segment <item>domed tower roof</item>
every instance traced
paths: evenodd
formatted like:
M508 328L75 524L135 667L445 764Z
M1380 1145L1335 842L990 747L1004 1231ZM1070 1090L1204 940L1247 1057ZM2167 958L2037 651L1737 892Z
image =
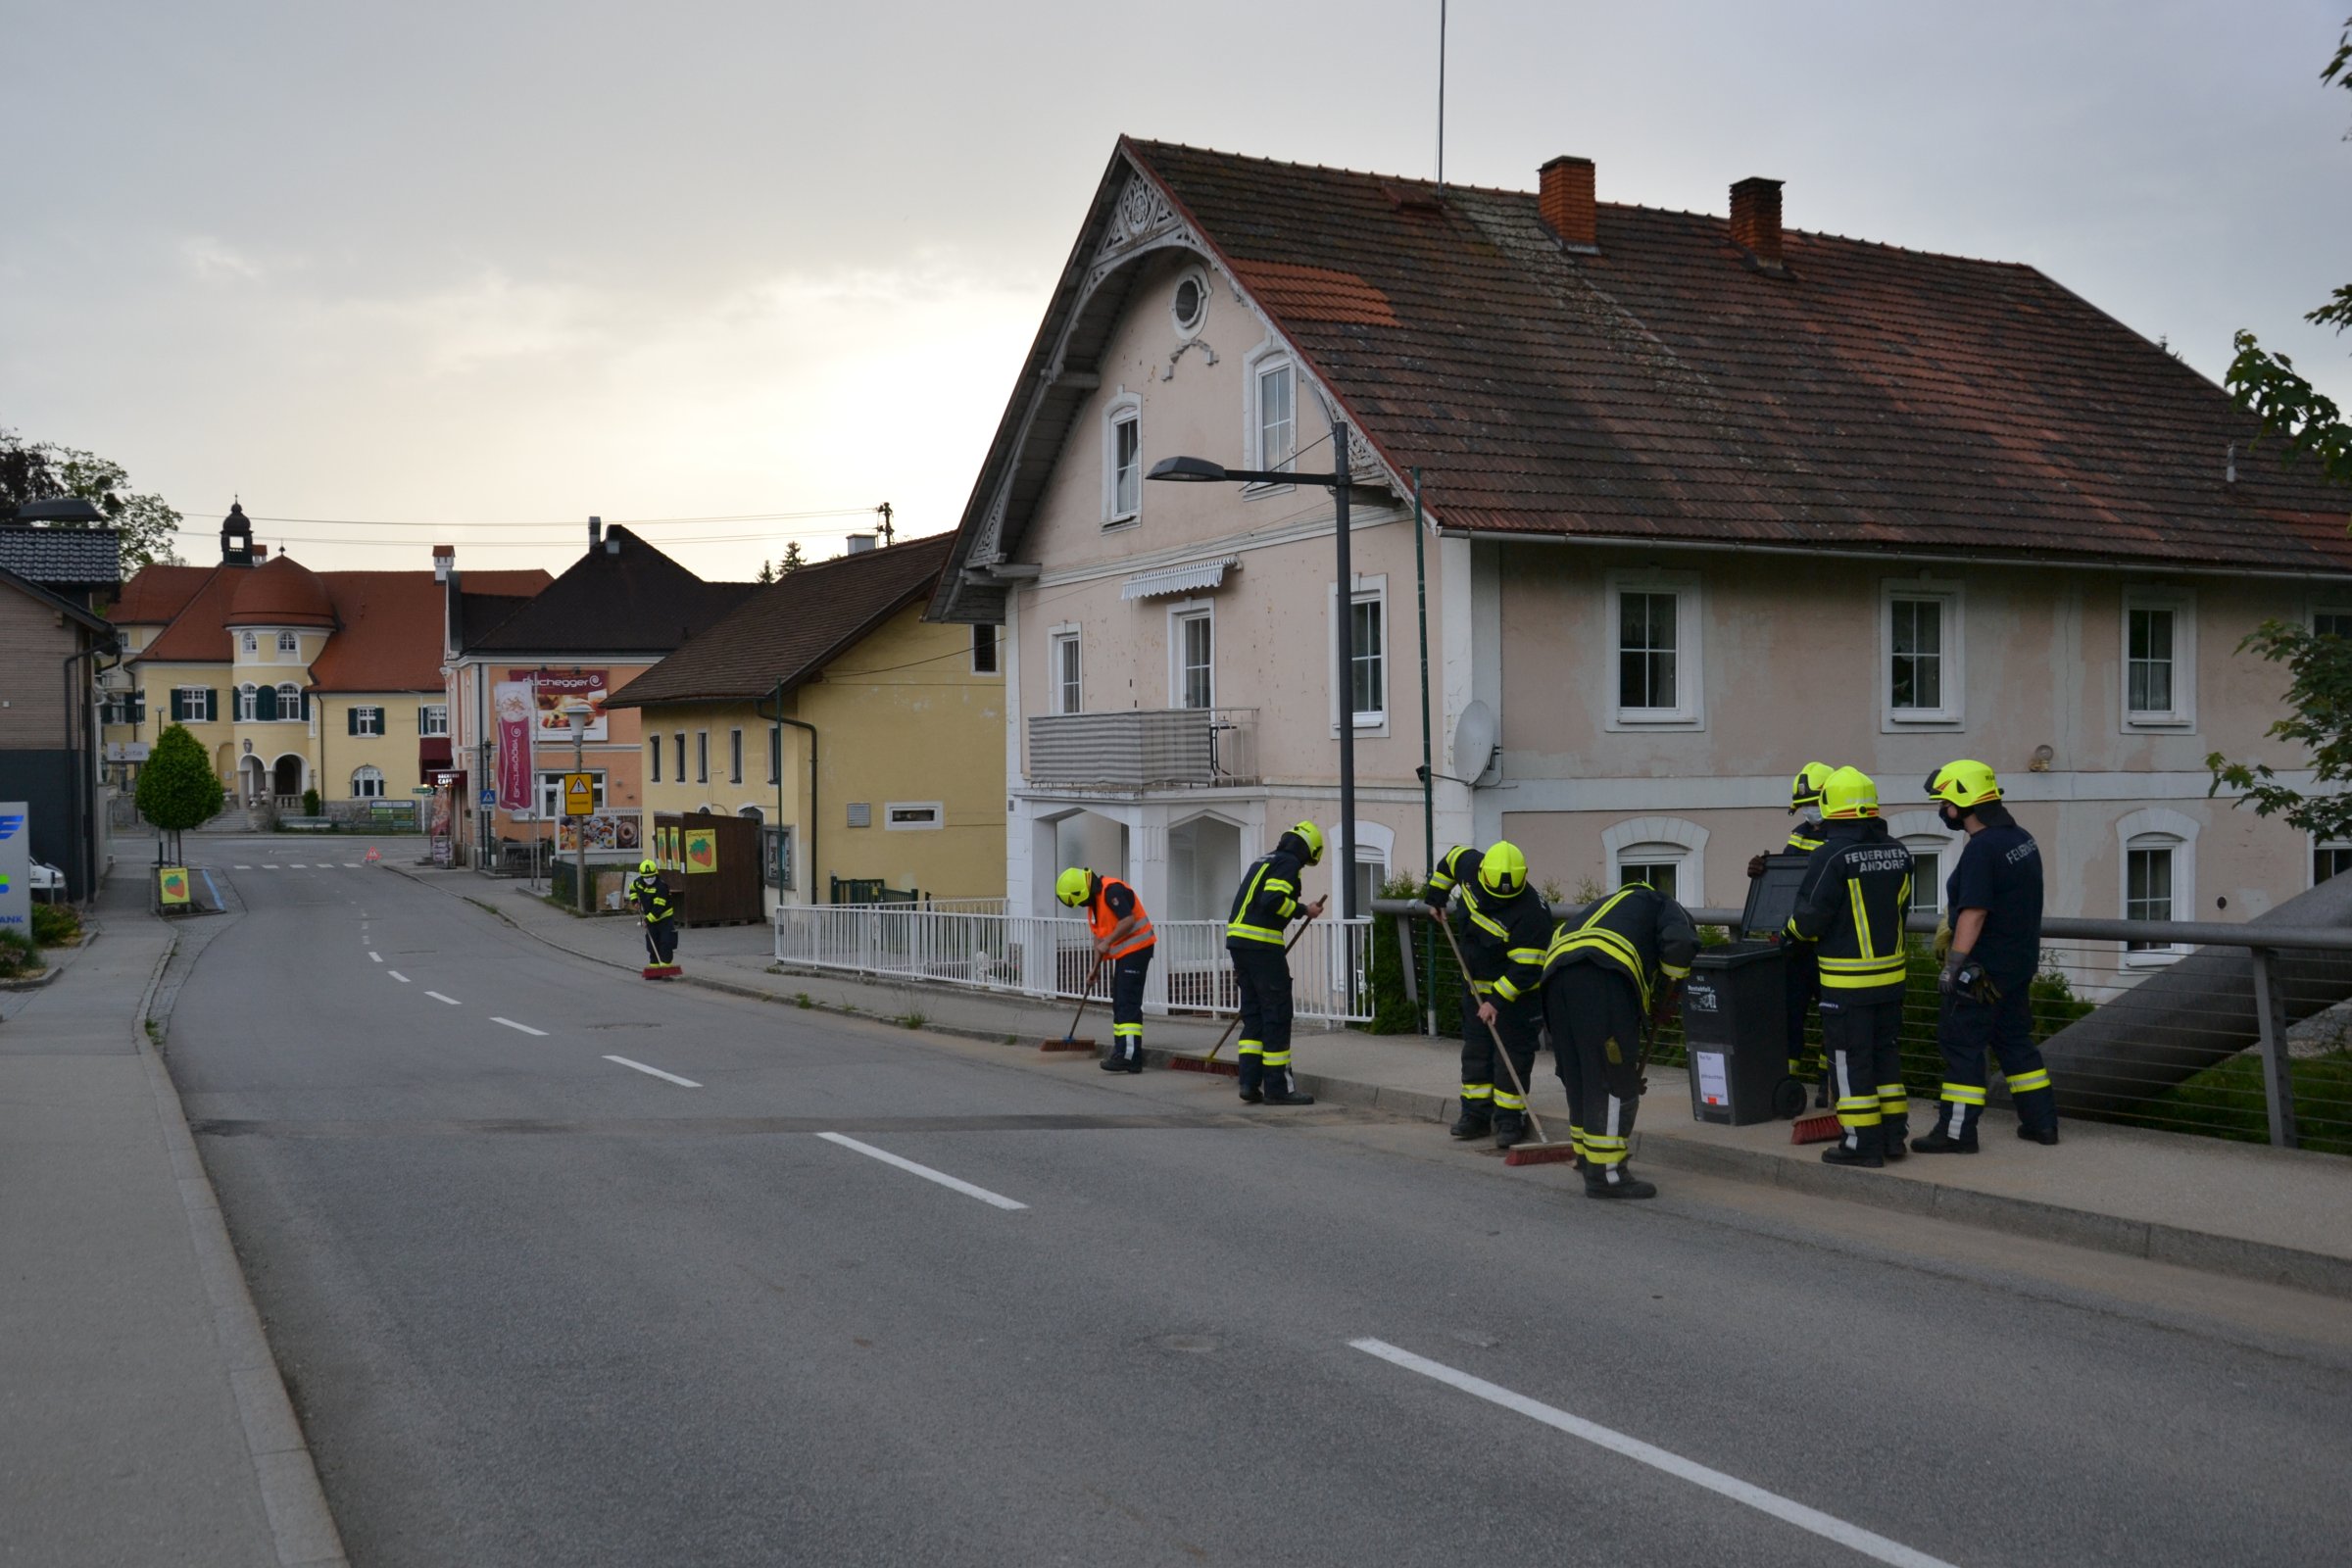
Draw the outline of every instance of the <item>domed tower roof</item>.
M225 625L307 626L333 627L335 619L331 599L318 575L289 557L279 557L252 569L236 587L225 620Z

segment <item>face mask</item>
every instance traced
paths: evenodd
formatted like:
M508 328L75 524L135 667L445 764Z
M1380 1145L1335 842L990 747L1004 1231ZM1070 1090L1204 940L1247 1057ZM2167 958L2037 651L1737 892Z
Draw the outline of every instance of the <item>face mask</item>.
M1949 832L1958 833L1965 831L1965 823L1963 813L1950 805L1946 804L1939 807L1938 814L1942 823Z

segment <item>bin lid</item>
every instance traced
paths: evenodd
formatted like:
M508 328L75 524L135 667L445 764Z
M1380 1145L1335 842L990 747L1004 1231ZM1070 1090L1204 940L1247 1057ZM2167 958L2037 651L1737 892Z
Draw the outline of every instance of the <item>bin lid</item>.
M1691 964L1694 969L1727 969L1781 956L1783 952L1781 945L1764 941L1740 941L1709 947L1702 947Z

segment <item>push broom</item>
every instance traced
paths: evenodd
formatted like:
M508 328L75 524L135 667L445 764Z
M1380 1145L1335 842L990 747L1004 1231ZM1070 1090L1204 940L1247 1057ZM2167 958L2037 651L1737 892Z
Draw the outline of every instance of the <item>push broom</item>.
M1526 1088L1494 1024L1488 1023L1486 1027L1494 1043L1494 1054L1502 1063L1525 1108L1524 1113L1536 1136L1535 1142L1516 1144L1506 1152L1505 1165L1516 1166L1548 1163L1575 1163L1578 1157L1573 1144L1557 1144L1548 1139L1534 1108ZM1470 972L1449 924L1441 917L1436 923L1444 934L1460 972L1467 977Z
M1082 989L1079 1004L1064 1037L1057 1040L1050 1038L1041 1042L1041 1050L1047 1052L1095 1052L1097 1043L1090 1037L1082 1039L1075 1037L1075 1029L1090 1000L1093 986L1102 969L1103 960L1099 954Z
M1238 1011L1205 1057L1170 1056L1169 1065L1175 1069L1238 1077L1238 1064L1219 1061L1219 1053L1238 1027L1241 1020ZM1308 927L1301 922L1297 933L1291 936L1284 949L1285 959Z

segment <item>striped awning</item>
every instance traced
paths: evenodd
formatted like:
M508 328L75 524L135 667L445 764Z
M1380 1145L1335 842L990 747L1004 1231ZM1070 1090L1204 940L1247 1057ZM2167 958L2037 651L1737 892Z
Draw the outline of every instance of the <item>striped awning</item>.
M1238 566L1238 558L1229 556L1215 560L1157 568L1128 577L1122 587L1122 600L1135 600L1173 595L1220 587L1226 570Z

